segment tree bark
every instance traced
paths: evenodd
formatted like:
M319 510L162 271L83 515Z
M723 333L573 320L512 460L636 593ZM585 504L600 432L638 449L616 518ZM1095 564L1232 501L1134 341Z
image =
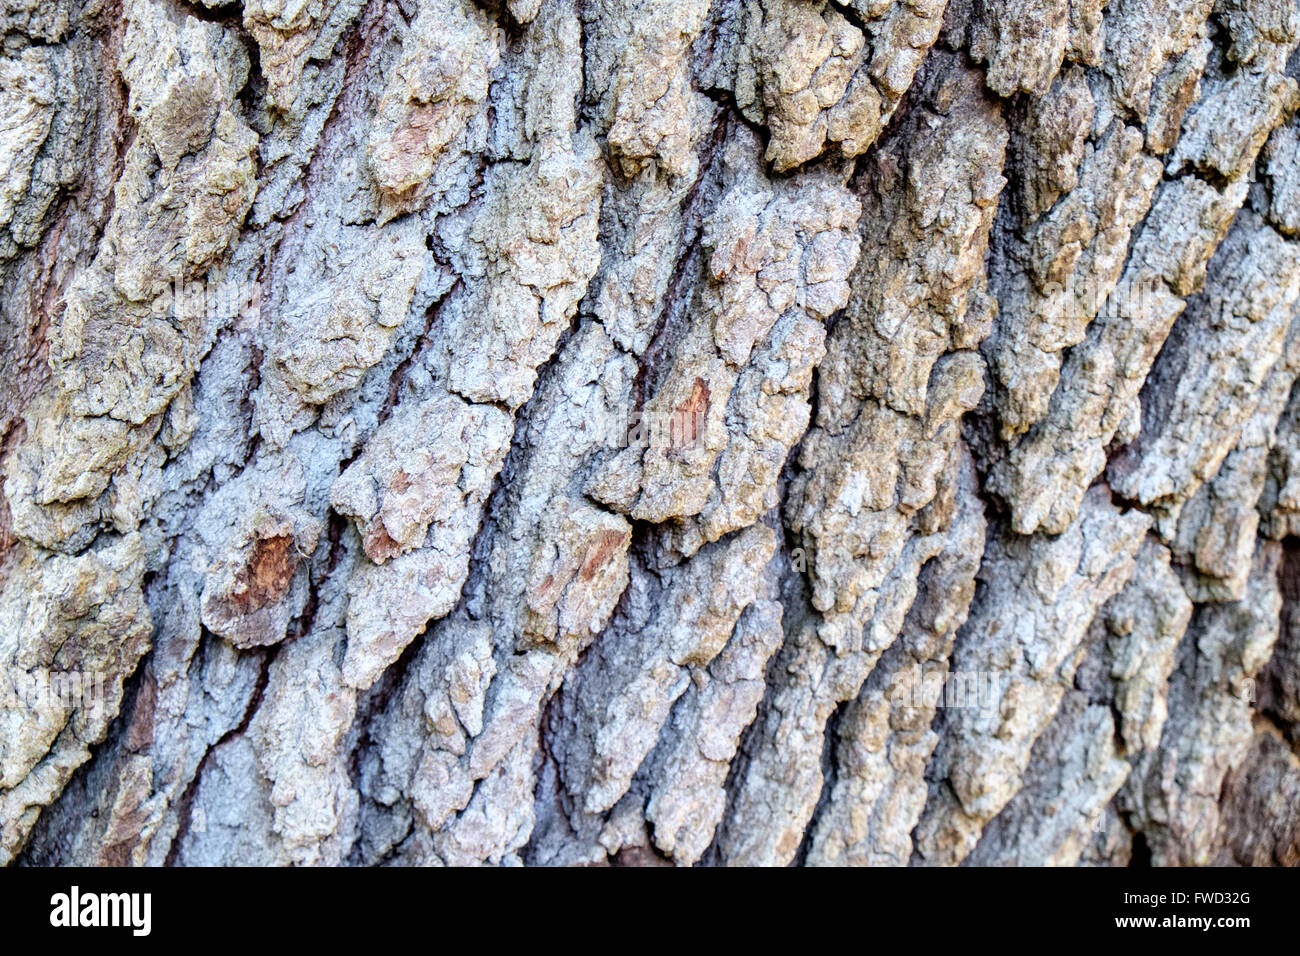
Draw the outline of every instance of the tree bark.
M0 133L0 429L5 480L0 520L0 862L54 864L1251 864L1300 862L1300 62L1297 0L242 0L7 0Z

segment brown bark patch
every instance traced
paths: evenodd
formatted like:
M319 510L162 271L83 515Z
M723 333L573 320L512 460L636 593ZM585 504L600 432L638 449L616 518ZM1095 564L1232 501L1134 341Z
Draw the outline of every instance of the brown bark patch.
M583 581L591 581L608 560L621 546L627 537L625 533L612 530L606 530L601 532L593 543L589 545L578 573Z
M282 535L257 540L248 564L239 577L230 600L239 613L246 614L278 601L285 595L296 569L297 557L293 537Z
M690 448L696 445L703 433L705 423L710 407L711 392L705 381L697 376L692 385L691 392L687 400L676 408L669 424L669 432L670 446L674 448Z
M363 549L368 557L377 564L383 564L388 560L402 553L402 545L391 537L381 519L376 518L369 526L363 540Z

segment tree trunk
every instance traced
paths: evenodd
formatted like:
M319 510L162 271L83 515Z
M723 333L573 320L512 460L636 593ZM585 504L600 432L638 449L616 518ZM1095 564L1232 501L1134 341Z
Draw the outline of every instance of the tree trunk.
M0 216L4 497L0 610L0 861L119 864L1295 864L1300 858L1300 150L1297 0L637 0L56 0L8 0L4 12Z

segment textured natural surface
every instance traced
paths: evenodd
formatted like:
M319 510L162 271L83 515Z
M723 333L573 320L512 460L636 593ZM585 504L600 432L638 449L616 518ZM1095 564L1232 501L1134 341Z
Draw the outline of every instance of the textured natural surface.
M1300 851L1300 1L1288 0L3 0L0 55L0 694L0 862L44 864L1298 864ZM95 698L24 694L50 673L97 678Z

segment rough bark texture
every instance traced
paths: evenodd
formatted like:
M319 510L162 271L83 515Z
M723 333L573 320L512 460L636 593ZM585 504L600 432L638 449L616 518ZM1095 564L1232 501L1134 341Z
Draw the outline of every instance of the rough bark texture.
M1300 862L1300 11L1295 0L207 0L5 0L0 78L0 431L2 443L0 670L12 693L0 719L0 862L136 864L1268 864ZM48 672L101 676L102 700L23 706L11 691Z

